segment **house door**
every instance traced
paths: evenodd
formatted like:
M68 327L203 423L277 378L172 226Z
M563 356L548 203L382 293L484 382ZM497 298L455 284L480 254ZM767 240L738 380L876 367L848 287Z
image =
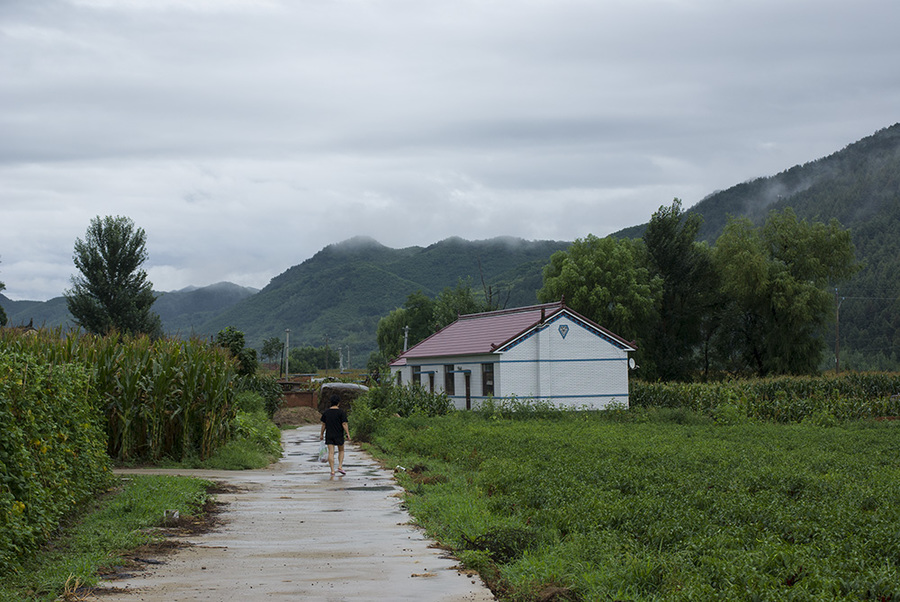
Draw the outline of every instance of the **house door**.
M471 389L470 385L471 379L471 374L467 371L464 375L465 385L465 389L466 409L469 410L471 409Z

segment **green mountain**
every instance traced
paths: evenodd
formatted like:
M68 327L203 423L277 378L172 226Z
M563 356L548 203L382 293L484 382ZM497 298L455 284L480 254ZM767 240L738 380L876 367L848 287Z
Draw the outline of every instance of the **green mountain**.
M50 327L63 326L67 328L75 325L71 315L68 311L64 297L56 297L45 302L41 301L13 301L0 293L0 304L3 308L8 318L7 326L21 326L31 324L38 329L43 326Z
M827 221L834 218L850 231L859 259L865 266L851 282L842 285L837 294L840 301L839 327L842 368L895 369L900 365L900 224L900 124L895 124L821 159L793 167L774 176L755 179L710 195L688 210L702 215L704 221L699 237L713 243L731 216L744 216L761 225L770 210L791 207L800 218ZM614 233L618 237L640 237L646 228L645 224ZM835 331L827 335L832 346L835 342Z
M239 302L256 294L258 289L244 287L228 282L221 282L201 288L192 287L178 291L160 294L153 306L153 310L159 314L163 324L165 332L186 337L197 332L203 324ZM203 330L201 334L209 334Z
M260 292L228 283L161 294L152 308L160 315L165 333L181 336L211 336L230 325L244 332L247 345L259 348L265 338L284 338L286 328L291 330L291 346L328 346L349 349L351 367L362 366L377 347L375 336L378 320L405 303L408 295L418 291L433 297L462 278L478 292L485 288L503 308L537 303L536 293L542 284L541 270L555 251L567 248L570 242L530 241L503 237L474 242L456 238L450 238L427 247L389 248L370 238L359 237L328 246L309 259L277 276ZM0 303L6 311L11 325L28 324L30 320L37 326L75 326L62 296L45 302L12 301L0 294Z
M419 291L432 297L461 279L469 280L476 291L488 286L494 298L507 307L537 303L536 292L541 287L541 269L555 251L567 248L570 243L551 241L527 241L511 238L498 238L475 242L453 237L426 247L391 249L370 238L359 237L326 247L309 259L274 278L264 289L213 318L201 327L205 332L214 333L230 325L244 331L248 345L258 347L266 337L285 337L285 330L290 329L291 346L328 346L349 349L352 367L363 365L371 352L376 350L375 333L378 320L405 303L407 295Z
M197 333L208 334L204 331L198 332L197 327L236 303L256 293L258 289L243 287L230 283L224 282L200 288L192 287L178 291L157 293L158 297L152 309L159 314L163 324L165 332L185 336ZM36 327L74 327L75 323L67 308L65 297L56 297L45 302L35 301L13 301L0 294L0 305L7 312L9 326L25 325L31 323Z

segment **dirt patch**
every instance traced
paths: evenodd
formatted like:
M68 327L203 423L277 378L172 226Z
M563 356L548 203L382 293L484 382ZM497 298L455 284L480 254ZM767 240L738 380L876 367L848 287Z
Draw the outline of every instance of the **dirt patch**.
M278 409L273 417L273 422L280 427L291 426L295 426L318 423L321 419L321 415L316 409L308 407L291 407Z
M210 498L206 501L198 514L164 518L160 526L147 530L158 538L137 548L121 554L113 563L102 568L97 572L106 580L124 579L132 577L134 573L144 570L150 566L164 564L160 558L167 556L180 549L195 545L183 538L212 531L223 522L221 516L227 504ZM207 491L210 495L220 493L231 493L244 490L238 487L219 482L212 485ZM94 593L109 593L117 588L91 588Z

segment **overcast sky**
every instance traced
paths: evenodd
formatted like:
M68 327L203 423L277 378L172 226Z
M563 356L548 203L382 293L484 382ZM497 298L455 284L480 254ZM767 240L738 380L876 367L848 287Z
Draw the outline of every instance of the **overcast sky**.
M893 0L217 0L0 0L0 278L10 299L45 300L62 294L71 285L73 246L95 216L126 215L147 232L149 278L160 292L227 281L256 288L330 244L363 234L394 248L428 245L453 235L473 240L509 235L528 239L572 240L646 222L654 211L677 196L689 207L713 191L822 157L900 120L900 2Z

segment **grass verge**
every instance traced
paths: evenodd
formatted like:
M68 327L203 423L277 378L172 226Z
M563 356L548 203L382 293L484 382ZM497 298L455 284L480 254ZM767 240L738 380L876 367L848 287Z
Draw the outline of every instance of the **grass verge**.
M208 481L184 477L156 476L140 476L121 477L117 487L82 507L65 520L52 540L37 553L23 560L20 568L12 574L6 575L0 584L0 601L55 601L67 590L71 592L95 585L102 574L114 573L133 562L128 556L131 551L163 542L163 532L153 528L162 525L166 510L177 510L181 518L176 526L197 528L197 519L208 518L211 509L208 492L213 485Z
M453 551L467 566L478 570L500 598L509 601L558 600L900 600L900 425L893 422L851 422L825 427L812 424L772 424L746 420L716 420L683 410L624 410L598 413L567 413L522 420L513 415L460 413L434 418L384 419L371 440L387 465L406 467L398 472L410 513L431 535Z

